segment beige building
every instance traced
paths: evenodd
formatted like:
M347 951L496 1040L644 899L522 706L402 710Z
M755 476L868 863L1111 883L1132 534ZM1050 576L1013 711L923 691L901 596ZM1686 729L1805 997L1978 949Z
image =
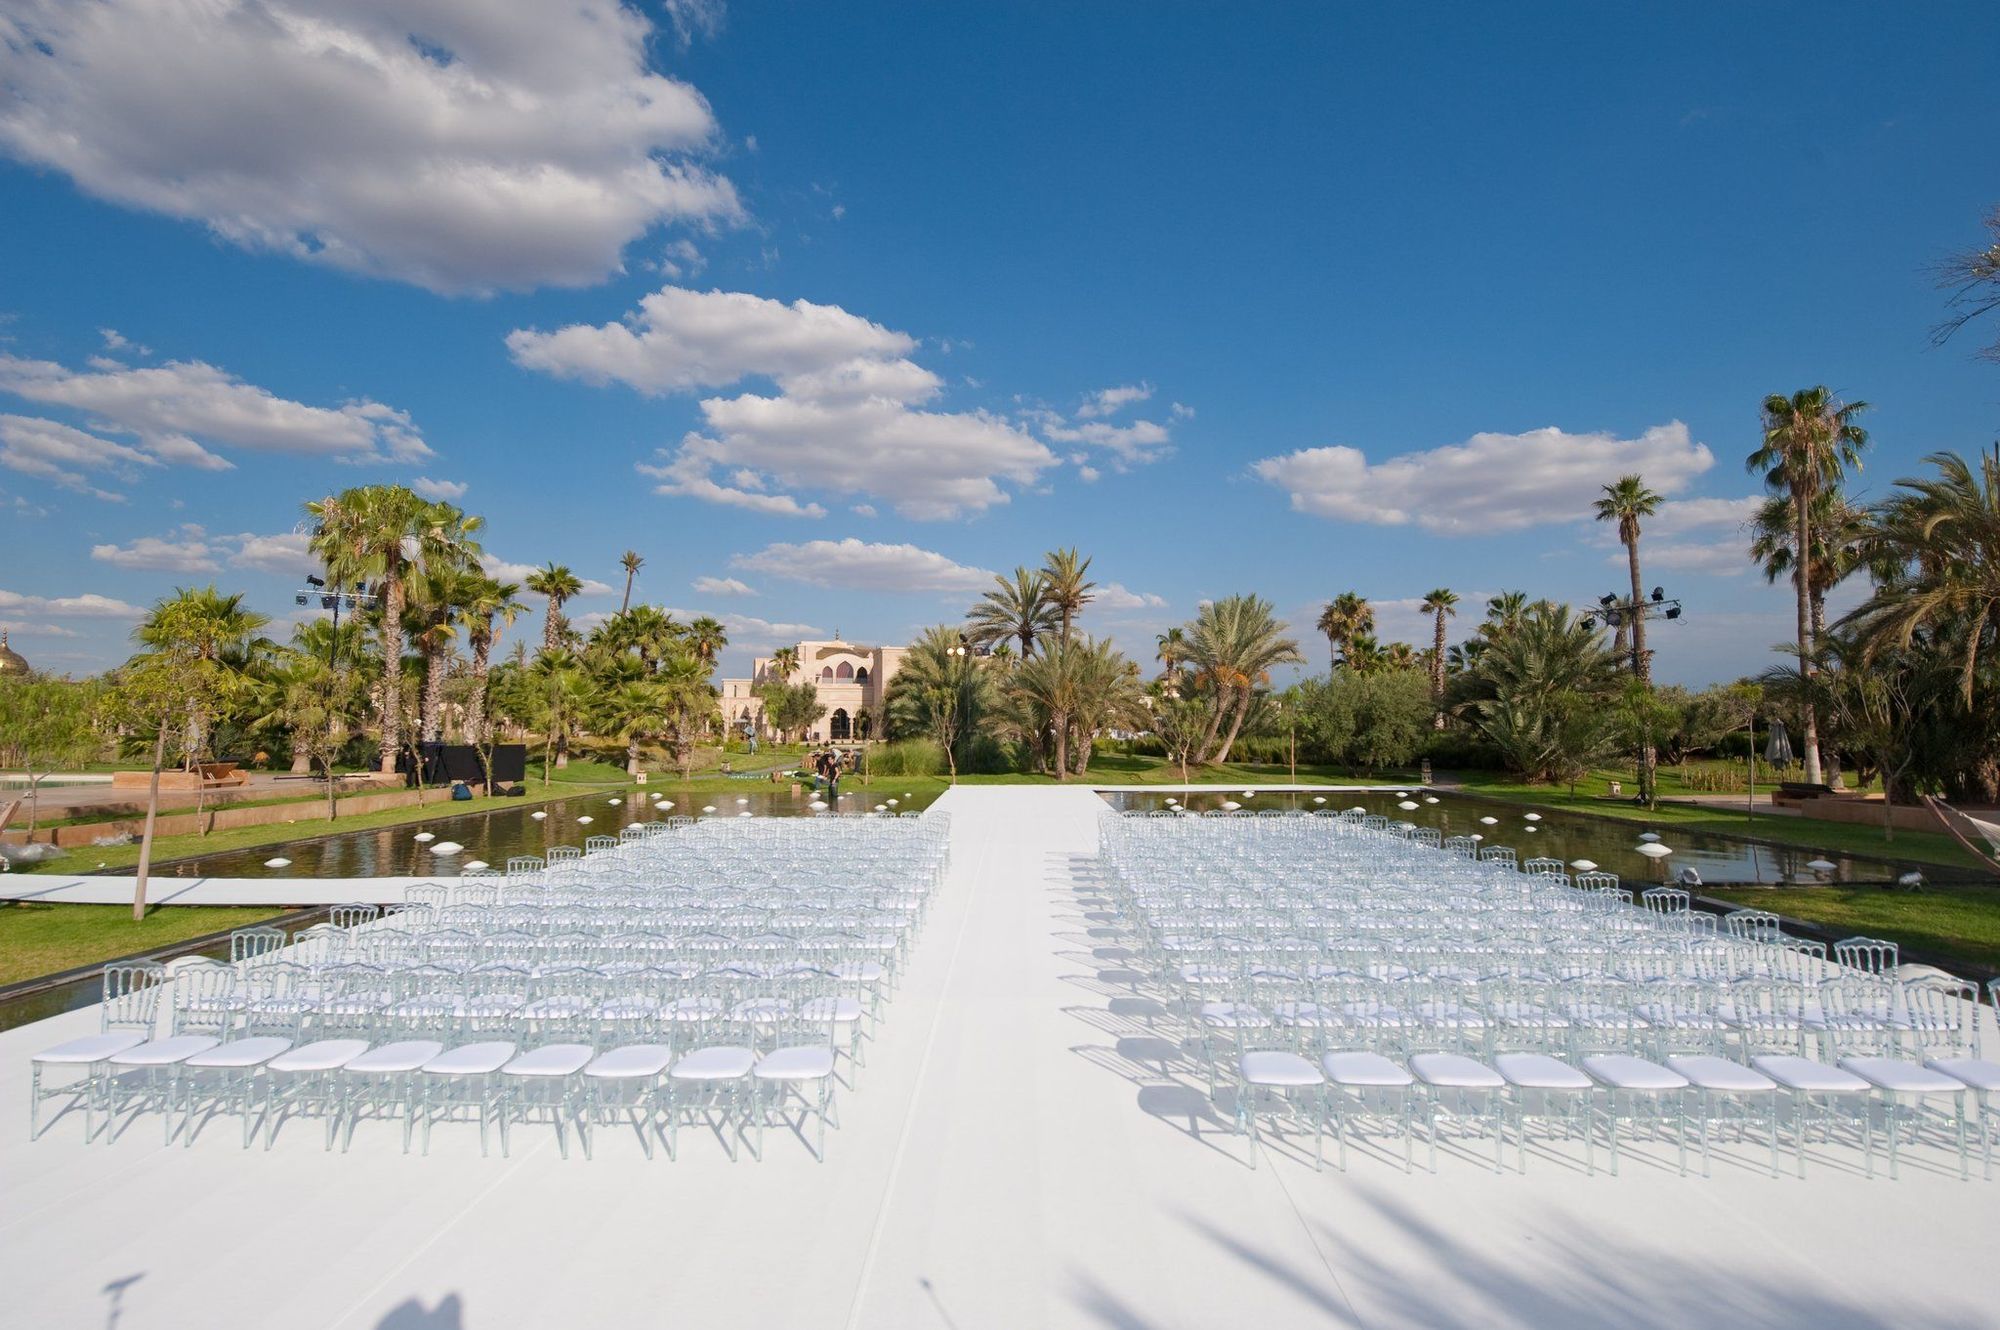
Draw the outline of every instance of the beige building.
M906 653L906 647L863 646L836 640L802 642L797 645L798 665L789 675L779 675L770 656L755 659L752 678L722 679L720 705L731 731L741 735L746 729L764 739L775 733L765 722L763 703L754 690L767 682L812 683L827 712L804 735L808 742L852 742L867 739L879 730L887 689Z

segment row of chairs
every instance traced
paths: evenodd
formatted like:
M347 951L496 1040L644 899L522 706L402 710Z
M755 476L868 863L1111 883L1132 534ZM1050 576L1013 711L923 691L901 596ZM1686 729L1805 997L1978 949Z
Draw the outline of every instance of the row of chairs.
M60 1096L83 1108L87 1140L151 1110L162 1116L164 1140L189 1139L217 1113L240 1115L246 1148L261 1125L267 1149L285 1118L309 1114L324 1120L327 1147L350 1144L358 1124L374 1118L400 1122L405 1151L441 1122L477 1121L483 1153L495 1128L506 1151L510 1127L527 1120L553 1123L564 1155L574 1133L588 1155L593 1125L628 1123L651 1156L656 1139L674 1156L681 1126L700 1120L722 1137L733 1159L744 1138L759 1158L767 1126L789 1120L822 1159L838 1088L850 1088L946 862L943 815L932 819L798 820L783 834L708 821L601 845L501 883L441 884L443 896L388 912L352 905L293 938L267 928L232 936L229 961L107 968L99 1032L34 1055L30 1133L40 1135L42 1103ZM712 895L733 900L830 861L830 851L866 850L867 879L814 891L863 910L854 929L775 926L769 913L705 914L705 930L632 932L627 914L604 920L604 932L528 933L507 912L528 903L616 911L661 903L690 890L688 860L736 859L751 849L762 854L761 884L721 883ZM477 912L441 927L440 908ZM515 899L478 905L479 893L503 891ZM45 1086L44 1072L75 1078Z
M1221 819L1106 815L1100 837L1114 904L1131 930L1142 970L1160 987L1207 1068L1211 1096L1228 1068L1238 1125L1256 1142L1261 1114L1308 1121L1317 1142L1328 1120L1338 1125L1344 1161L1350 1127L1387 1124L1409 1143L1453 1124L1492 1139L1497 1163L1510 1134L1524 1148L1530 1120L1590 1142L1601 1132L1615 1156L1623 1122L1672 1132L1684 1155L1692 1132L1707 1168L1709 1128L1764 1131L1776 1158L1781 1121L1803 1168L1807 1138L1851 1127L1872 1170L1876 1134L1887 1141L1893 1175L1903 1141L1930 1134L1955 1140L1963 1173L1967 1114L1977 1113L1989 1173L1996 1067L1979 1059L1980 990L1946 974L1903 970L1893 943L1856 938L1828 948L1784 935L1775 915L1749 910L1721 919L1692 909L1687 892L1657 887L1635 897L1608 874L1571 875L1555 860L1518 861L1510 849L1442 839L1383 819L1352 813Z

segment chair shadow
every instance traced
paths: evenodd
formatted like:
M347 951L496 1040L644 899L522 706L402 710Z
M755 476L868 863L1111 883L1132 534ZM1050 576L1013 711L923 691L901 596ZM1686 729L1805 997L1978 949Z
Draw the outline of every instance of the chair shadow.
M464 1301L455 1291L442 1297L434 1308L426 1308L418 1298L411 1298L393 1308L377 1323L375 1330L464 1330Z

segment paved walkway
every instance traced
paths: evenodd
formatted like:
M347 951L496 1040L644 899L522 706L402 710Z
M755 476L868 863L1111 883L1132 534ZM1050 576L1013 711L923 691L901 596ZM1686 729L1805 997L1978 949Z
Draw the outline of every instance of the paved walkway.
M1554 1156L1496 1179L1480 1162L1448 1157L1435 1177L1369 1157L1345 1174L1286 1159L1247 1169L1239 1142L1206 1117L1194 1079L1170 1061L1126 966L1122 940L1091 894L1097 798L1082 790L966 786L951 793L955 865L824 1165L774 1135L766 1162L730 1165L714 1143L684 1135L681 1161L646 1164L630 1140L604 1134L595 1162L561 1161L545 1131L517 1132L515 1158L482 1160L468 1131L441 1132L431 1158L402 1157L389 1130L361 1133L350 1155L322 1153L314 1130L294 1125L271 1153L239 1151L232 1123L218 1121L189 1148L164 1149L151 1119L108 1146L82 1147L75 1118L26 1143L26 1054L93 1021L85 1012L0 1035L0 1325L396 1330L496 1330L500 1327L700 1327L1201 1330L1229 1327L1692 1327L2000 1325L1991 1247L2000 1226L2000 1187L1910 1167L1895 1185L1827 1162L1802 1183L1729 1163L1706 1182L1630 1155L1622 1178L1590 1177Z

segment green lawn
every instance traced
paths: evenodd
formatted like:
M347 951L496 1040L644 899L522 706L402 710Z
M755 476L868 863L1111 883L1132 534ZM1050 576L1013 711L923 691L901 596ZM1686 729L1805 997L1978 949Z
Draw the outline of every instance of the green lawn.
M1750 888L1706 893L1742 906L1770 911L1823 926L1843 936L1864 935L1895 941L1909 952L1948 969L1962 966L1965 973L1990 975L2000 971L2000 890L1976 887L1958 888L1932 885L1917 893L1860 887Z
M0 906L0 986L271 919L278 913L271 907L155 907L142 922L132 920L130 906L20 903Z

